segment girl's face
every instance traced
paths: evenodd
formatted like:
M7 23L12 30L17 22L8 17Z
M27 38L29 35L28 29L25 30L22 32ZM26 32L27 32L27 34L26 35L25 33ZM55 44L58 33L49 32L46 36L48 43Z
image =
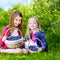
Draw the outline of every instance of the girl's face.
M17 15L14 20L14 25L17 26L21 23L22 17L21 17L18 15Z
M37 29L37 22L33 17L31 20L30 18L28 25L31 30L33 30Z

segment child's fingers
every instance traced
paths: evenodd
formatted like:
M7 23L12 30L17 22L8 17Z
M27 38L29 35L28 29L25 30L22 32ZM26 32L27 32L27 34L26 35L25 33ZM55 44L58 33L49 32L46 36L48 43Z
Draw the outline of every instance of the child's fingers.
M5 35L2 39L2 41L5 41L7 37Z

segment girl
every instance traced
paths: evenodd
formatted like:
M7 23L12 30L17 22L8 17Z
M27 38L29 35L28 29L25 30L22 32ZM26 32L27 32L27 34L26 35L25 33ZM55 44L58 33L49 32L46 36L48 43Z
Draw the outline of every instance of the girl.
M31 17L28 21L27 27L26 36L27 42L25 42L25 48L28 48L29 52L32 53L43 51L45 51L47 47L46 39L45 38L44 34L40 29L39 22L37 18L33 17Z
M16 30L8 32L10 31L8 31L7 35L6 32L9 28L14 28L12 27L18 28L22 33L22 13L18 11L14 10L11 15L10 22L10 24L5 27L2 32L2 39L0 41L0 47L1 45L3 49L0 49L0 52L3 53L28 53L27 50L28 49L22 49L18 48L14 49L7 49L6 44L5 46L5 41L7 37L8 36L12 36L10 35L15 36L21 36L21 33L18 31Z

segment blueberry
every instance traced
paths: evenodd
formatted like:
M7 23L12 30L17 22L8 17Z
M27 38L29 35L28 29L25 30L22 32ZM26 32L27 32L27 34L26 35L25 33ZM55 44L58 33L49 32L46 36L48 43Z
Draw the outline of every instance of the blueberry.
M35 46L29 46L29 49L33 51L38 51L38 48Z
M21 36L11 36L6 39L8 40L17 40L21 38Z

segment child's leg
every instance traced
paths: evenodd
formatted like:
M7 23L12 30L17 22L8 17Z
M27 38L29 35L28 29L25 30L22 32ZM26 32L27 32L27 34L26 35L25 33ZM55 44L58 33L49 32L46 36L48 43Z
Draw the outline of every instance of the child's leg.
M20 49L21 48L16 48L16 51L17 53L28 54L28 50L26 48Z
M28 49L24 49L26 48L22 49L22 53L24 54L28 54Z
M20 49L0 49L0 53L6 53L15 54L19 53L18 54L22 53L22 50Z
M5 53L16 54L27 54L29 52L25 49L15 48L17 49L0 49L0 53Z

